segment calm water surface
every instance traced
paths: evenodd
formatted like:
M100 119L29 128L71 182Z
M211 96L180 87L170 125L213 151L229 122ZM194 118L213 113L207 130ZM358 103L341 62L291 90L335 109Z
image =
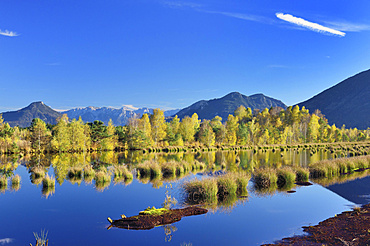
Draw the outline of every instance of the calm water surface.
M181 202L182 196L179 187L184 180L199 177L199 174L192 174L180 180L153 185L150 182L146 184L135 179L128 185L113 182L103 190L95 188L94 183L79 182L75 183L60 177L66 174L61 165L74 165L82 161L81 157L67 158L66 164L57 159L43 157L43 161L49 164L48 173L56 177L58 181L54 193L43 195L41 185L32 184L27 166L30 161L19 161L19 165L12 173L20 175L22 179L21 188L17 191L8 188L0 193L0 245L24 245L35 244L33 232L40 233L44 228L48 233L49 245L242 245L259 245L302 233L302 226L313 225L329 217L348 209L355 204L345 199L333 192L317 184L307 187L295 187L296 193L289 193L276 191L269 194L263 194L253 191L253 184L248 185L249 195L247 199L240 199L232 205L216 207L204 215L187 217L171 225L157 227L151 230L137 231L114 228L108 230L109 223L107 217L118 219L122 213L129 217L150 206L161 207L166 195L170 194ZM305 165L312 159L331 158L323 153L318 153L319 157L300 154L285 155L285 160L280 160L280 153L256 153L249 151L238 153L240 164L244 169L252 169L267 165L277 166L286 164ZM222 162L226 162L229 169L235 168L235 152L195 154L191 157L179 155L156 156L157 161L172 159L180 159L192 158L201 160L217 167ZM113 156L110 161L120 163L129 163L134 166L136 161L140 162L151 157L139 155L139 160L130 153L123 156ZM89 162L92 160L84 156L83 161ZM9 162L3 161L3 166L9 166Z

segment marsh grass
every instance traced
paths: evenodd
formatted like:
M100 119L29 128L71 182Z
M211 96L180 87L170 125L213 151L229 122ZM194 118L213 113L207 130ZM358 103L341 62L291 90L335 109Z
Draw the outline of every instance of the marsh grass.
M54 188L55 188L55 178L51 176L49 176L48 174L43 178L42 183L43 188L49 188L47 187Z
M31 182L37 185L41 184L43 179L45 176L45 169L41 167L34 167L30 169L31 173Z
M8 182L7 177L2 175L0 177L0 192L5 192L7 188Z
M146 161L142 163L141 163L136 167L137 173L137 177L141 179L145 179L147 178L151 179L162 176L162 172L161 168L157 162L153 161Z
M18 174L14 176L11 179L11 186L12 190L17 191L20 189L21 179L21 178Z
M42 195L46 198L47 198L55 193L55 187L42 187Z
M193 172L198 171L200 171L205 170L206 166L206 164L198 161L196 159L192 165L191 164L191 169Z
M92 167L91 165L86 165L88 166L85 166L83 170L84 180L87 183L91 183L95 176L95 171Z
M293 187L296 180L296 173L289 167L283 167L279 169L278 169L276 173L277 175L277 185L279 189L288 190L289 190Z
M95 182L95 186L97 190L102 191L109 186L111 181L111 176L107 173L109 172L103 171L97 171L94 178Z
M208 203L206 204L212 203L212 204L216 203L217 205L217 197L218 189L216 180L212 178L204 178L206 179L199 180L197 179L185 182L182 186L183 189L185 194L185 199L188 204L201 204Z
M309 180L310 173L309 169L301 167L296 167L295 169L296 177L296 181L299 182L308 182Z
M133 180L133 174L129 171L127 167L122 165L123 166L116 166L114 169L114 174L115 180L122 180L124 181L129 180Z
M69 179L74 179L72 178L78 179L82 179L83 169L82 167L73 167L69 168L67 175Z
M236 181L237 186L237 190L236 194L239 196L247 196L248 194L247 186L248 186L249 181L251 178L251 177L250 173L240 172L238 173L234 173Z
M167 162L161 165L162 174L164 179L173 179L176 175L176 171L177 163L173 161L169 161L171 162Z
M370 167L370 156L357 156L359 157L340 158L332 160L319 161L319 162L311 164L309 168L311 177L316 179L319 178L328 178L338 176L343 174L347 174L352 173L356 171L364 171Z
M243 172L239 173L228 173L224 175L216 177L210 178L205 178L200 180L196 179L189 181L185 182L182 186L183 190L184 190L186 203L191 204L207 204L211 206L217 206L218 203L220 206L234 204L237 199L238 201L238 196L247 196L248 193L246 188L250 179L250 175Z
M276 186L277 180L278 179L277 177L276 170L272 168L262 168L264 169L259 169L255 171L253 175L254 177L254 184L257 190L258 189L262 189L271 187Z
M229 195L232 194L236 194L237 188L238 188L237 185L234 175L227 174L216 178L217 186L218 190L217 195L219 199L223 199L224 197Z

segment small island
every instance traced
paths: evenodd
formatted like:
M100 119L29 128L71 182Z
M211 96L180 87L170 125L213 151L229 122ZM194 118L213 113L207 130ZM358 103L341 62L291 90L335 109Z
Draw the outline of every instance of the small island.
M126 218L123 214L122 216L123 218L117 220L113 220L108 217L108 221L112 224L107 228L116 227L125 229L136 230L148 230L158 226L169 224L179 221L184 217L189 216L205 214L209 211L203 208L194 206L184 208L180 209L171 209L150 207L143 211L139 212L139 215L128 217Z

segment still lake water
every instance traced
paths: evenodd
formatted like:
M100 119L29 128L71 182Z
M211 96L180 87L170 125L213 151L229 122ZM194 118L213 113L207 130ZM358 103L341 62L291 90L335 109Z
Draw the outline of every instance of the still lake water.
M252 181L248 186L249 196L245 199L240 199L231 204L215 207L206 214L182 218L182 220L171 225L157 227L151 230L137 231L114 228L108 229L109 223L106 218L119 219L121 214L131 217L149 206L161 207L167 193L176 198L179 202L176 206L181 207L182 195L180 185L185 180L205 176L198 174L190 174L182 179L152 184L135 179L128 184L111 182L106 188L97 188L93 182L73 181L65 179L68 167L83 165L94 162L119 164L126 163L133 171L136 164L149 159L154 159L159 162L171 160L198 160L207 163L209 168L217 169L224 162L229 170L240 168L251 170L265 166L297 165L306 166L309 162L333 158L328 152L319 152L311 156L303 150L299 153L292 151L284 153L282 158L279 152L228 151L224 152L177 154L146 154L129 152L118 155L113 153L96 156L70 155L18 160L12 160L2 157L0 169L3 172L19 174L22 180L20 190L12 190L10 183L6 190L0 191L0 245L24 245L35 244L33 232L40 233L42 229L48 232L49 245L258 245L275 241L285 237L302 234L302 226L313 225L340 212L350 209L355 203L345 199L332 191L318 184L306 187L294 187L295 193L289 194L283 191L274 191L265 195L253 190ZM41 163L46 166L49 174L56 177L57 182L54 192L43 194L41 185L33 184L30 179L29 164ZM239 163L235 162L237 156L241 159Z

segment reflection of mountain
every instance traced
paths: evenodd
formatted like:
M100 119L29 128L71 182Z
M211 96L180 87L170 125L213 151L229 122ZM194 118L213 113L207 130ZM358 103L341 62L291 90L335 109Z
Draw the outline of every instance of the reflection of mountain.
M326 187L328 189L342 197L354 203L364 205L364 204L368 204L370 201L370 176L364 178L358 179L344 183L331 185Z

